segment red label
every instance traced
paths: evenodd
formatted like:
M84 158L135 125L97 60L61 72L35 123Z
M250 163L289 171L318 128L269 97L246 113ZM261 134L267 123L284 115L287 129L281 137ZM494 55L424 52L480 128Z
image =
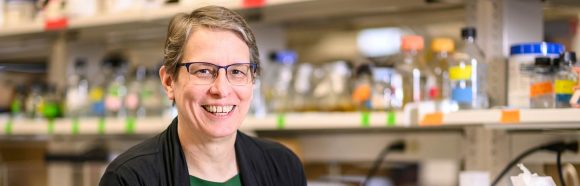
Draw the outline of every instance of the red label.
M243 7L246 8L254 8L263 7L265 4L266 0L243 0Z
M62 18L60 19L50 20L46 20L44 29L46 30L44 31L53 30L57 30L64 29L68 27L68 19L66 18Z

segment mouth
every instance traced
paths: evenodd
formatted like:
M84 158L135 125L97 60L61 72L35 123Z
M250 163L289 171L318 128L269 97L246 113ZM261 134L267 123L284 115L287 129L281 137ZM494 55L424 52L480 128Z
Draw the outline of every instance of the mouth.
M204 109L206 111L217 116L226 116L236 108L236 105L225 105L221 106L213 105L202 105L202 106Z

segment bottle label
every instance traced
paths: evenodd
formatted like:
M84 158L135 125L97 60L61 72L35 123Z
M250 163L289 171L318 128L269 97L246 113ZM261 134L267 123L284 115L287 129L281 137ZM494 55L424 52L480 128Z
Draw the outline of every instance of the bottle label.
M542 82L534 83L530 86L530 97L535 97L553 93L553 85L551 81L546 81Z
M453 88L451 94L452 100L453 100L459 103L471 103L472 101L472 91L471 87L467 87L463 88Z
M569 80L556 80L555 83L554 87L556 95L557 94L573 94L575 85L577 84L577 82Z
M89 94L89 97L92 102L98 102L102 100L103 100L104 94L104 93L103 89L99 87L96 87L92 89L91 90Z
M556 101L560 103L564 103L569 104L570 101L572 97L572 94L556 94Z
M470 79L472 74L471 75L472 70L471 65L463 65L465 66L457 65L459 66L454 66L449 68L449 72L450 80L468 80Z

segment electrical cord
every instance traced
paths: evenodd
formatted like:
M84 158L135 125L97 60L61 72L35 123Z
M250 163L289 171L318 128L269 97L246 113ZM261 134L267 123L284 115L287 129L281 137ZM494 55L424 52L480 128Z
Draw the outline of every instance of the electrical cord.
M491 185L496 186L502 178L510 169L524 158L531 154L532 154L538 151L544 151L557 152L555 153L568 151L578 152L578 143L577 141L569 143L561 142L563 141L557 141L559 142L555 142L539 146L529 149L518 156L509 163L508 164L500 173L494 180Z
M387 154L392 151L404 151L406 146L405 145L404 141L396 141L392 143L383 148L381 152L377 157L374 162L365 179L362 184L362 186L367 186L367 185L370 180L379 169L383 162Z

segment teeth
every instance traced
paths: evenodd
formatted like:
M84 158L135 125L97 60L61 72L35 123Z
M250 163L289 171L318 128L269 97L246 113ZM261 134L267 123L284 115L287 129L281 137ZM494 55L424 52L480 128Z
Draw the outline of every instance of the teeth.
M230 112L233 108L234 106L231 105L227 106L217 106L211 105L210 105L203 106L205 110L206 110L213 113L226 113Z

